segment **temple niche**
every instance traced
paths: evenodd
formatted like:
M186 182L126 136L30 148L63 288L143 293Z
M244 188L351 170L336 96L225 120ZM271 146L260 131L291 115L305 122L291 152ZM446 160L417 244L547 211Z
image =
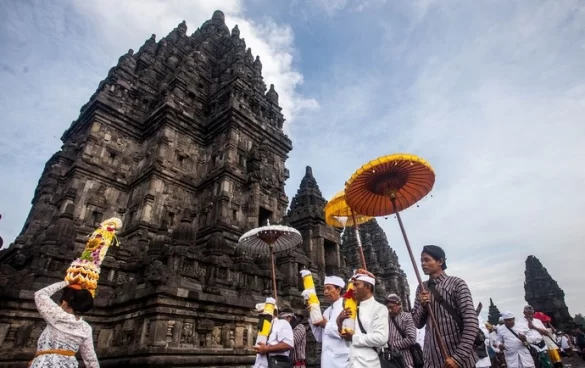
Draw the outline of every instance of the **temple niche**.
M564 291L560 288L557 282L553 279L537 257L532 255L527 257L526 261L525 280L524 286L525 292L525 299L528 304L534 307L535 311L539 311L544 313L551 317L553 325L558 329L564 329L574 326L574 322L569 312L566 304Z
M351 271L340 245L339 230L326 226L323 217L324 200L309 166L289 209L284 186L289 173L285 163L293 144L282 130L284 119L273 84L268 89L263 79L261 59L252 55L237 26L229 31L222 12L218 11L190 36L184 21L161 40L152 34L136 52L132 50L121 56L62 136L63 147L47 161L32 199L32 207L20 234L8 249L0 251L0 367L24 366L34 356L37 337L45 326L33 303L34 291L64 278L66 268L82 251L87 237L103 219L117 215L125 224L119 235L122 247L112 247L103 263L94 308L85 318L93 327L96 350L102 367L132 366L169 367L250 367L253 363L257 320L253 307L271 293L270 262L268 255L250 254L236 246L242 233L265 223L289 223L303 234L303 245L277 256L277 276L280 302L304 313L299 269L310 268L320 287L324 276L333 272L347 277ZM385 238L380 232L372 232L368 245L376 254L384 290L402 286L400 269L390 249L378 249ZM314 344L309 348L315 358L309 366L318 366L318 347Z

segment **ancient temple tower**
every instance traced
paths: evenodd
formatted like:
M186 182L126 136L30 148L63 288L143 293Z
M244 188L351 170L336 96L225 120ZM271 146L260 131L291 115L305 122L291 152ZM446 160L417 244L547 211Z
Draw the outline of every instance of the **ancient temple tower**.
M246 367L253 365L257 318L253 307L271 293L270 255L251 255L236 246L239 237L247 230L264 224L284 222L296 227L304 236L302 246L277 256L277 275L280 301L304 312L299 271L302 267L313 270L318 285L326 273L348 274L350 270L340 252L338 231L325 225L323 215L324 200L309 166L286 216L288 201L283 188L289 174L284 165L293 143L282 131L284 120L274 86L266 87L262 75L262 63L245 44L237 26L229 32L222 11L218 11L190 36L184 21L158 42L153 34L137 51L122 55L62 137L63 147L48 160L32 200L32 208L20 235L9 248L0 252L0 367L25 366L35 352L36 342L45 325L33 303L34 290L63 279L68 264L81 253L87 237L103 219L113 216L122 217L124 225L119 237L123 246L111 248L102 266L94 308L85 318L93 327L95 343L101 367L135 366ZM380 273L392 285L401 272L397 263L380 261ZM372 235L372 245L383 239ZM392 257L392 253L380 253L379 257ZM396 276L387 268L396 266Z
M563 329L574 325L573 319L569 313L568 308L565 302L565 296L564 292L559 286L557 282L553 279L537 257L531 255L526 259L525 282L524 286L525 290L525 298L528 304L533 306L536 310L544 313L550 316L553 324L556 328Z

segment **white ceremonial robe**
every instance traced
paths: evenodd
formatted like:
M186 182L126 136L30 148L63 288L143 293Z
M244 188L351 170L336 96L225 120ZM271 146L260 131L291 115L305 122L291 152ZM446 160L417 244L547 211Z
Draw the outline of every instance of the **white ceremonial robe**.
M316 341L322 343L321 362L321 368L347 368L349 365L349 354L350 350L349 343L342 339L338 330L336 321L339 315L343 310L343 298L340 298L324 311L323 316L328 320L324 328L312 324L309 317L309 324L314 335Z
M489 345L490 341L489 336L489 332L485 326L485 324L481 316L478 316L478 321L480 329L484 335L485 339L486 352L487 354L487 348ZM476 363L475 367L491 367L491 361L489 355L487 357L479 359Z
M489 340L491 348L493 349L495 353L499 353L500 351L498 346L499 342L497 336L497 330L498 326L495 326L496 329L492 330L494 331L490 333L490 338Z
M376 350L379 350L387 345L389 333L389 324L388 309L371 297L370 299L360 302L358 309L359 317L366 334L362 333L357 320L356 323L355 333L352 338L350 353L350 368L379 368L380 364L378 354Z
M539 331L533 329L529 329L531 330L527 333L529 334L531 339L531 345L538 351L546 351L549 349L546 345L542 348L538 347L539 346L535 345L543 341L543 337ZM535 318L532 321L534 327L547 330L543 323L539 320ZM526 318L522 318L516 322L528 329L529 322Z
M504 353L507 366L513 368L532 368L536 366L528 348L524 345L522 341L515 336L505 325L500 325L497 330L497 344L503 344L505 348ZM529 334L529 329L525 325L516 323L512 330L519 335L521 334L526 336L528 343L533 343Z
M282 342L286 343L288 345L292 348L294 348L294 337L292 328L289 322L283 319L274 319L272 323L272 328L267 340L267 345L277 345ZM266 354L257 354L255 363L253 368L268 368L268 360ZM282 355L286 356L290 356L290 349L289 351L276 353L269 353L270 356Z

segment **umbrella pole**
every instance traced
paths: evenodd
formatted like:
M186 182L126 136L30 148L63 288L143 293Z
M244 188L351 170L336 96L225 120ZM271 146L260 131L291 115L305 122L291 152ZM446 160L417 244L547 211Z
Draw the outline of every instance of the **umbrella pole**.
M418 283L421 291L426 291L415 259L403 224L401 218L399 211L396 211L395 196L391 196L390 198L393 205L393 209L395 213L403 236L411 261L414 268ZM449 358L449 355L444 342L441 336L437 322L433 311L430 305L431 304L427 304L427 310L430 317L432 326L435 333L435 338L439 343L441 352L445 360Z
M352 218L354 226L357 241L360 252L362 262L362 266L364 270L367 270L366 265L365 255L364 254L360 236L359 229L356 218L355 214L352 210Z
M275 300L277 300L277 288L276 279L275 266L275 262L274 253L272 245L270 245L271 258L272 270L272 280L274 296Z

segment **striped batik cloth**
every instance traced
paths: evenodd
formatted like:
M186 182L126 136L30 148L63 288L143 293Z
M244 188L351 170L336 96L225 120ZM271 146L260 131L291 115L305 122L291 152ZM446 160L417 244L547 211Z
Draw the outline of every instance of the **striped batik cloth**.
M474 348L474 342L479 330L476 313L470 291L466 283L462 279L441 273L441 275L424 283L427 290L430 282L447 303L451 305L456 310L462 321L462 330L457 322L435 299L432 292L430 304L438 324L441 337L446 346L449 356L455 360L460 368L474 368L478 358ZM414 323L417 328L425 328L425 339L423 352L425 364L425 368L443 367L444 361L426 308L422 307L417 297L412 313ZM420 292L420 285L415 292L417 296Z

